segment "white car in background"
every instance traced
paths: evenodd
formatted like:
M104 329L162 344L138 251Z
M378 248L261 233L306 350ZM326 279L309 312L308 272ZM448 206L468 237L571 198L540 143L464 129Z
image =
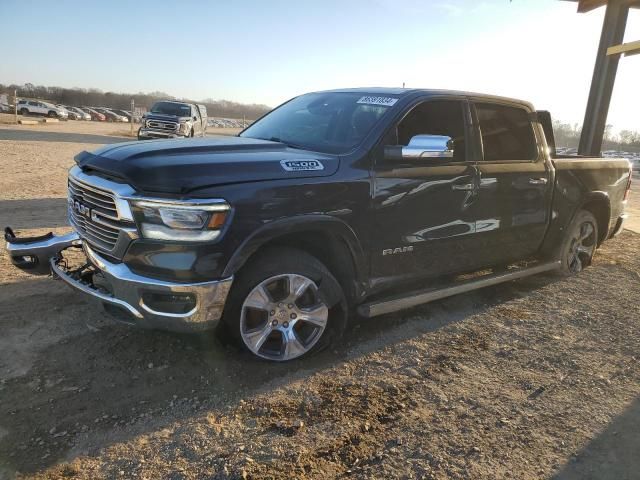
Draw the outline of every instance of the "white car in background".
M79 115L81 120L91 121L91 115L88 113L77 107L66 106L64 107L67 111L72 112L74 112Z
M68 119L68 112L64 109L52 104L43 101L22 99L18 103L18 112L22 115L42 115L52 118Z
M63 109L67 111L69 116L68 118L71 120L89 120L92 118L88 114L80 110L73 107L68 106L59 104L58 106Z

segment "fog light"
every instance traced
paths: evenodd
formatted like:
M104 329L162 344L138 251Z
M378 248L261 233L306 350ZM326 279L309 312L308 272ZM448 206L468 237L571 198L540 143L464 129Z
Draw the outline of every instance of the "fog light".
M196 305L196 297L192 294L166 294L146 292L142 295L142 299L145 306L152 311L160 313L179 314L184 314L193 310Z

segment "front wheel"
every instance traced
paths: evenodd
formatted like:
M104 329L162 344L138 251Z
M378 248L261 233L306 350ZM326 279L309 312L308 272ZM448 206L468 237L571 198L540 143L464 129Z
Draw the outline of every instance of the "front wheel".
M243 269L235 279L223 317L223 321L229 333L243 348L260 358L273 361L290 361L326 347L344 331L347 311L344 293L338 281L319 260L303 251L287 248L270 249Z
M56 118L57 116L56 112L52 111L49 111L47 115L50 118Z
M561 273L565 275L572 275L578 273L591 264L594 255L597 247L598 239L598 227L597 222L594 216L591 212L584 210L580 210L575 216L569 227L561 249Z

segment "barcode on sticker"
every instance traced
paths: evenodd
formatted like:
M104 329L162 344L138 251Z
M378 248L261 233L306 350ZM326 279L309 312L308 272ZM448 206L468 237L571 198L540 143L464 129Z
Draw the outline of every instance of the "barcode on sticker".
M359 104L364 104L386 106L393 106L397 102L397 98L390 97L368 96L363 96L356 102Z

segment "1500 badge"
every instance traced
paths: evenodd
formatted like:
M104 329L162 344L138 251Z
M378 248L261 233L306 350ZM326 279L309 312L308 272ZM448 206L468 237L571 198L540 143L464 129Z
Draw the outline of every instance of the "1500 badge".
M281 160L280 163L282 167L285 171L315 171L324 170L324 165L320 161L316 160Z

